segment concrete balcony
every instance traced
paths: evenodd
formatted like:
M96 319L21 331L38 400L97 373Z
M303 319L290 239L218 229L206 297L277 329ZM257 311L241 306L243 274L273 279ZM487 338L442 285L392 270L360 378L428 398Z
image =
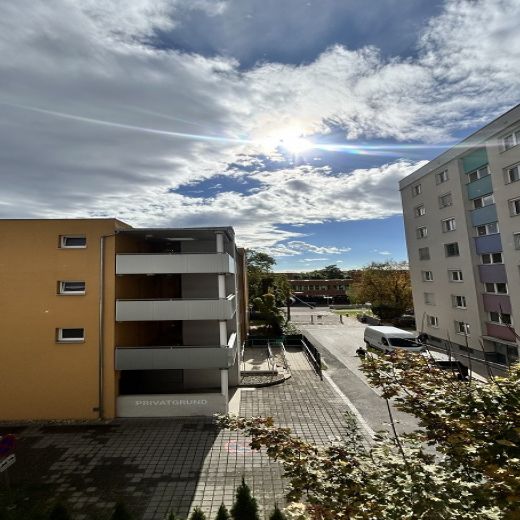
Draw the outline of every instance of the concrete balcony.
M471 211L471 215L472 225L475 226L483 225L489 223L498 221L496 207L495 203L481 208L476 209Z
M116 300L116 321L164 321L187 320L229 320L235 315L236 309L236 300L234 295L230 295L226 298L216 299L162 299L140 300Z
M491 179L491 175L488 175L468 184L467 185L467 193L470 200L489 194L493 192L492 182Z
M485 283L489 282L490 283L494 282L497 283L507 283L507 277L504 264L487 264L485 265L480 265L478 266L480 278L481 282Z
M488 312L500 312L504 313L511 314L511 306L510 297L507 295L487 294L483 294L484 310Z
M115 353L115 370L147 370L170 369L227 369L234 365L237 353L236 335L234 332L230 337L228 344L224 346L186 346L156 347L117 347Z
M516 340L515 336L512 330L506 326L488 322L486 322L487 335L495 338L502 339L508 341L515 342Z
M501 252L503 250L502 248L501 237L500 233L490 235L477 237L475 238L476 252L478 254Z
M235 263L233 258L227 253L218 253L180 254L118 254L116 257L116 274L120 275L127 274L198 274L202 273L213 274L233 274L235 271Z

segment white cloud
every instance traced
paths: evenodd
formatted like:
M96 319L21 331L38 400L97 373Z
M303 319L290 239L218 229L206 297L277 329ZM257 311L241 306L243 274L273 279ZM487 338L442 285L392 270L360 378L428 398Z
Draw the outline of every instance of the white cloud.
M374 48L350 50L337 46L327 50L313 62L298 66L267 63L249 71L241 71L235 61L218 57L210 58L147 46L156 29L166 30L176 24L177 10L195 8L225 16L225 2L148 0L109 3L96 0L74 3L63 0L44 2L20 0L5 4L0 22L0 132L2 171L1 217L118 216L136 225L184 225L235 224L242 244L263 247L279 244L280 255L303 251L289 244L303 238L296 226L327 221L381 218L401 212L396 182L423 163L401 160L380 167L333 173L328 168L299 167L269 171L254 156L259 147L244 143L186 138L77 120L21 109L20 104L134 127L238 139L260 138L275 128L296 126L306 133L327 131L331 124L343 128L347 135L433 141L449 138L452 131L482 123L517 102L520 85L520 34L516 22L520 17L519 0L448 0L441 16L432 20L418 45L418 58L385 60ZM251 193L222 192L210 197L190 197L167 191L218 174L243 176L257 183ZM240 162L253 170L245 172L227 166ZM315 246L315 253L337 254L329 248ZM278 227L282 223L294 226L293 231ZM272 152L271 161L280 159Z
M290 248L294 250L299 254L307 251L316 253L333 254L339 254L343 252L348 252L352 249L350 247L346 248L337 247L333 246L316 246L303 241L290 241L286 244Z

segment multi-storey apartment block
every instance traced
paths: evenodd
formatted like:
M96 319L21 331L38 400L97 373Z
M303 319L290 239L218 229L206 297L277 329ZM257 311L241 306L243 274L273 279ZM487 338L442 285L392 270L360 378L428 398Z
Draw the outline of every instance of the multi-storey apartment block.
M135 229L115 219L80 219L76 220L0 220L0 341L2 356L0 367L1 392L0 415L1 419L86 419L140 416L205 415L228 410L229 389L239 383L239 352L246 333L246 288L243 250L236 249L233 228L179 229Z
M516 331L520 332L520 106L519 105L402 180L400 184L417 326L429 336L432 344L444 347L454 346L454 352L462 357L489 361L494 369L499 371L518 360L519 354Z

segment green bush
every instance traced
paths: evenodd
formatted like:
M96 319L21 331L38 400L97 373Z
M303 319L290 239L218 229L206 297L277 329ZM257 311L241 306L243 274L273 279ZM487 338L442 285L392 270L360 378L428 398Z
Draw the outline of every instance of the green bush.
M237 488L235 502L231 510L231 515L234 520L260 520L258 513L258 505L256 499L252 496L250 488L245 482L244 478L242 478L242 484Z
M123 503L117 503L113 513L111 517L111 520L133 520L132 516L126 507Z
M276 504L273 512L269 518L269 520L286 520L286 518Z
M231 517L225 505L222 503L220 506L215 520L231 520Z
M202 510L198 507L196 507L189 518L189 520L206 520L206 516Z
M49 513L48 519L51 520L71 520L71 517L68 511L63 504L59 503L57 503L51 510Z

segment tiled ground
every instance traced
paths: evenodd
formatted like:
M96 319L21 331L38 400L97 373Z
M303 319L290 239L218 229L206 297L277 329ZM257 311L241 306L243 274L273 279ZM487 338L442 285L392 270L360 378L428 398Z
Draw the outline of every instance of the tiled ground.
M169 511L186 517L193 507L200 506L211 520L222 502L231 507L235 490L243 476L252 488L266 518L276 503L284 505L284 493L280 465L269 460L264 454L251 451L245 438L239 433L218 430L211 419L189 418L185 419L147 419L119 420L109 425L89 426L28 426L20 432L16 464L10 472L14 487L27 486L45 483L47 495L62 497L73 511L75 520L100 519L119 500L124 501L140 520L163 520ZM291 427L298 434L317 443L329 443L344 433L343 414L346 408L330 386L316 377L301 352L289 352L288 356L293 378L280 385L256 389L242 389L240 414L244 416L273 416L278 424Z

